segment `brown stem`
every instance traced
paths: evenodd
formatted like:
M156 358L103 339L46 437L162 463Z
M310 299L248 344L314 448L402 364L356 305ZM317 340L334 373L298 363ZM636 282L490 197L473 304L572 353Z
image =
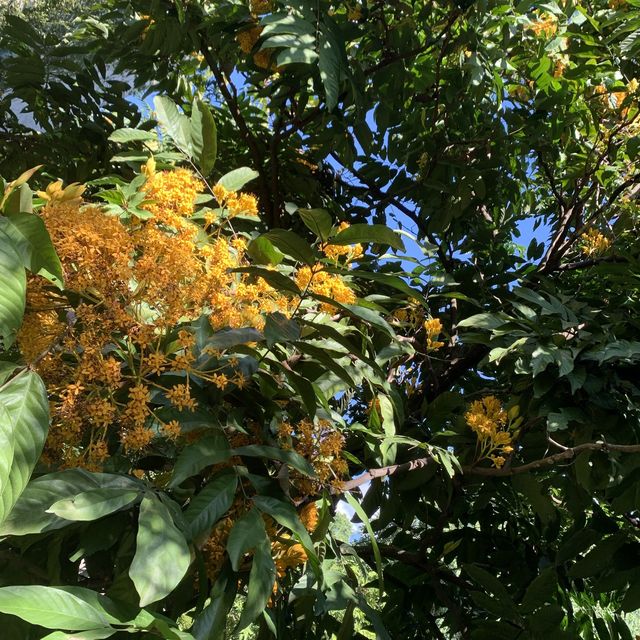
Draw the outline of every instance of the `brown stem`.
M612 444L604 442L597 442L593 443L585 443L567 448L559 453L539 459L523 465L509 468L489 468L472 466L462 467L463 475L473 475L497 477L503 477L521 474L537 469L549 467L564 461L571 460L580 453L587 451L616 452L623 453L640 453L640 445L630 445ZM341 488L341 492L346 492L374 479L423 468L435 461L430 456L413 460L406 463L371 469L360 475L344 483Z
M250 130L242 114L237 97L237 93L234 86L226 79L211 50L205 42L201 40L200 49L216 81L219 90L249 150L253 164L259 175L258 180L262 206L265 212L268 226L277 226L278 218L270 192L270 180L263 162L264 155L260 149L257 139Z

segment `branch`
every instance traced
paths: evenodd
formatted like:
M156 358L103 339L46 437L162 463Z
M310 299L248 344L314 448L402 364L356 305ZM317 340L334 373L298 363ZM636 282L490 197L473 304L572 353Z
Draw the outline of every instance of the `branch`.
M365 77L370 75L396 62L417 56L425 52L440 41L443 36L447 35L450 30L456 21L463 13L457 12L453 12L450 16L440 33L433 38L421 45L403 53L400 53L386 57L378 63L364 70Z
M427 457L410 461L406 463L392 465L385 467L371 469L362 474L343 483L340 488L340 493L350 491L374 479L393 475L400 472L411 471L422 468L433 462L433 458Z
M274 210L273 203L270 196L269 179L263 164L263 154L259 148L257 139L250 130L241 112L235 88L232 84L228 83L213 54L206 42L201 39L200 49L216 81L217 85L242 136L248 147L254 165L259 174L258 180L260 185L261 199L270 226L277 222L278 215Z
M520 466L508 468L495 468L463 467L463 473L468 474L486 476L510 476L528 472L534 470L547 467L552 466L561 462L570 460L584 451L620 452L621 453L640 453L640 445L625 445L611 444L604 442L597 442L593 443L586 443L568 448L561 452Z
M507 468L488 468L472 466L462 467L463 475L473 475L497 477L503 477L516 475L538 469L552 466L561 462L570 460L584 451L594 451L628 453L640 453L640 445L631 445L611 444L604 442L597 442L593 443L585 443L567 448L559 453L515 467ZM371 469L360 475L342 484L340 492L346 492L374 479L423 468L435 461L430 456L413 460L406 463Z
M567 271L580 269L603 263L626 263L627 261L625 258L617 256L605 256L607 257L590 258L575 262L572 263L562 264L557 267L557 271Z

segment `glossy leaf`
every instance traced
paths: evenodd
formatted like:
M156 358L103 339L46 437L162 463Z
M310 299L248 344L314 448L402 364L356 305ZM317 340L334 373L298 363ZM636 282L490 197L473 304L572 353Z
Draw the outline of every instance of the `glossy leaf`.
M25 370L0 387L0 420L4 421L1 430L3 440L11 442L13 446L0 453L3 459L0 469L3 475L0 479L0 524L9 516L14 505L25 488L42 450L49 429L49 409L46 391L41 379L35 372Z
M135 554L128 572L140 597L140 606L144 606L162 599L171 593L181 581L188 569L191 561L191 554L183 534L176 526L167 507L157 498L151 495L146 495L141 502Z

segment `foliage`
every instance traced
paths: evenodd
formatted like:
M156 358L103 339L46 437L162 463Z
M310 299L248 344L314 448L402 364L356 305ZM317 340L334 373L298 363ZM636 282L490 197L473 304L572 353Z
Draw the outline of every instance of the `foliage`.
M10 638L268 638L632 638L623 615L640 607L637 481L640 449L638 237L638 5L630 0L588 3L408 2L101 0L92 9L80 3L62 38L30 14L6 16L1 36L0 172L12 181L0 183L0 555L0 616ZM361 528L354 540L339 524L341 498L349 503ZM128 99L135 90L154 98L148 114Z

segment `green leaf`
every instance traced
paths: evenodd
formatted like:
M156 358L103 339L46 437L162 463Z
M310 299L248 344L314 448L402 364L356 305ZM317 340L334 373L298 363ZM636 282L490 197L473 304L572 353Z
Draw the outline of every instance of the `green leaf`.
M177 107L173 101L169 98L164 96L157 96L153 99L158 121L174 143L179 149L190 157L193 157L193 151L191 145L191 128L189 120L185 115L179 112Z
M170 487L176 487L181 484L184 480L200 472L205 467L225 461L235 454L230 450L226 437L221 433L216 432L202 438L193 444L186 446L179 455L175 464L172 478L169 484Z
M64 519L74 521L93 521L130 505L137 500L140 495L139 491L109 488L105 489L98 489L82 492L73 497L60 500L51 505L48 511Z
M379 591L381 595L384 588L384 580L383 576L381 555L375 534L370 521L366 513L356 498L348 491L344 496L348 503L353 508L355 513L364 524L370 539L375 561L379 584Z
M640 608L640 581L631 584L624 596L621 603L621 609L625 612L630 613L636 611Z
M473 315L463 319L456 325L459 327L470 327L480 329L494 329L503 325L509 320L509 317L503 314L493 313L482 313L480 314Z
M117 143L125 143L135 141L143 141L156 140L157 136L155 131L148 131L130 128L122 128L113 132L108 139Z
M228 538L226 548L230 558L232 567L234 571L238 571L243 557L249 552L264 543L269 544L269 539L267 535L263 520L259 510L254 507L237 520L232 528Z
M15 505L10 515L0 527L0 535L25 535L58 529L67 526L69 522L47 511L51 505L65 498L70 498L86 491L102 488L115 488L121 491L125 489L131 490L144 488L143 483L129 476L89 472L82 469L71 469L41 476L29 482Z
M299 454L293 451L281 449L275 447L260 445L249 445L232 449L230 453L234 456L261 457L284 462L301 473L310 477L315 477L315 472L311 464Z
M313 553L313 543L308 532L302 523L295 508L291 504L269 496L258 495L253 498L255 505L265 514L270 516L280 524L296 534L300 541L307 551Z
M229 565L225 564L219 574L211 591L209 603L195 620L191 630L196 640L210 640L224 637L227 625L227 616L234 602L237 591L237 577L231 573Z
M324 242L330 237L333 224L332 218L328 211L324 209L298 209L297 211L305 225L323 242Z
M573 578L586 578L597 574L611 566L612 558L613 554L620 548L624 542L624 536L614 534L603 539L581 559L576 562L569 571L569 576Z
M305 240L295 233L291 231L283 229L273 229L260 237L265 237L282 252L298 261L308 265L312 265L316 262L313 250L309 244Z
M212 528L231 506L235 497L238 480L236 474L231 471L223 471L206 485L191 501L183 516L189 525L189 534L192 539L209 532Z
M271 553L271 546L267 537L255 549L250 574L246 601L237 628L239 630L243 629L253 622L265 608L273 592L273 587L276 577L276 568Z
M59 288L63 289L63 273L61 264L43 220L38 215L27 213L9 214L0 220L0 225L4 226L4 230L12 239L16 250L22 257L24 266L32 272L40 275L51 281Z
M327 109L331 111L337 106L339 94L339 84L341 73L341 58L335 43L325 28L320 31L318 46L318 67L325 92Z
M513 487L518 491L523 494L531 505L543 524L547 524L557 517L557 512L551 499L544 490L543 486L533 474L527 473L513 476L512 481Z
M189 548L183 535L175 525L168 509L159 499L152 495L146 495L141 502L135 554L129 570L129 575L140 597L140 606L144 606L162 599L171 593L178 585L188 570L191 558Z
M191 121L191 145L195 161L204 176L209 175L215 164L217 153L217 135L215 122L210 109L205 103L199 100L194 100L192 108Z
M486 590L497 598L506 602L511 602L511 599L506 589L500 580L487 571L476 565L470 564L465 564L464 567L465 572L476 582Z
M297 285L292 279L277 271L253 266L251 267L244 267L233 269L233 272L242 273L247 273L263 279L274 288L280 291L286 291L299 296L301 292Z
M299 325L293 320L288 318L283 314L279 312L274 312L266 316L264 330L264 334L266 341L268 347L272 347L274 344L279 343L293 342L299 339L301 333Z
M260 236L251 241L247 248L247 252L252 259L253 262L257 264L267 264L276 265L283 261L284 254L273 246L273 245L265 236Z
M544 604L553 600L555 596L557 588L557 576L554 568L550 567L545 570L531 582L526 591L521 605L528 611L532 612L536 609Z
M36 585L29 586L10 586L0 588L0 612L17 616L30 623L50 629L59 629L71 631L81 631L108 627L110 623L109 616L102 610L98 609L76 595L58 588Z
M25 370L0 387L0 418L3 422L0 432L3 439L12 442L12 446L0 452L0 457L3 461L0 466L0 523L4 522L26 486L37 461L42 451L49 427L49 408L46 390L42 381L36 373Z
M256 171L247 167L241 167L227 173L218 180L218 184L222 186L229 191L233 191L234 192L240 190L244 185L258 177L260 174Z
M373 243L387 245L400 251L404 250L404 244L400 235L383 225L354 224L342 231L332 238L330 244L343 245L348 245L360 243Z
M261 333L255 329L251 328L238 328L236 329L224 329L213 334L206 342L206 346L218 350L224 350L238 345L262 341L263 337Z
M70 633L66 633L61 631L55 631L41 639L44 640L102 640L110 637L117 633L117 629L109 628L97 629L93 629L86 631Z
M22 183L16 188L14 188L7 198L3 206L5 216L20 213L32 213L33 209L33 192L26 183Z
M18 330L21 325L25 307L26 291L26 276L22 258L13 246L13 240L0 225L0 350L8 350L14 341Z

